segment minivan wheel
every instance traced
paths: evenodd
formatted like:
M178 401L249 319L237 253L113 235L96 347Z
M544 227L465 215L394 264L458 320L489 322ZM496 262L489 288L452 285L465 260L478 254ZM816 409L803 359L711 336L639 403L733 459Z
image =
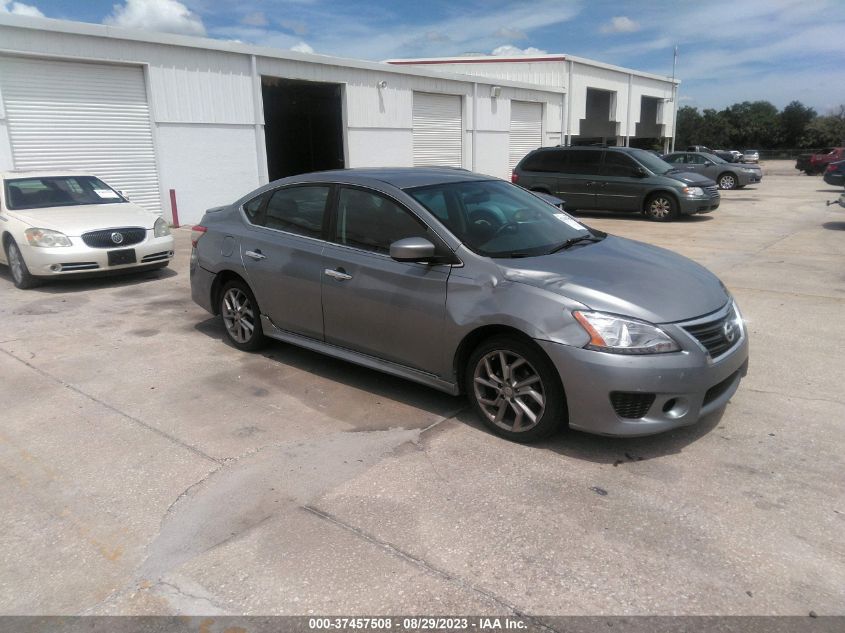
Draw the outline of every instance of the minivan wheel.
M645 215L651 220L656 221L669 221L673 219L677 216L677 204L673 198L667 194L660 193L652 196L647 200L644 211Z
M260 312L254 296L249 287L242 280L234 280L227 283L223 288L220 294L220 315L229 341L237 348L244 351L255 351L266 345L266 339L261 329Z
M32 275L29 271L21 252L15 241L9 237L5 245L6 260L8 264L14 284L18 289L29 289L40 285L40 280Z
M472 354L467 365L465 377L465 389L474 409L484 424L496 433L510 440L521 442L531 442L549 436L566 423L565 398L557 371L545 355L531 344L510 336L498 336L481 343Z
M725 190L731 190L737 188L737 182L736 178L733 174L725 173L720 175L718 179L719 188Z

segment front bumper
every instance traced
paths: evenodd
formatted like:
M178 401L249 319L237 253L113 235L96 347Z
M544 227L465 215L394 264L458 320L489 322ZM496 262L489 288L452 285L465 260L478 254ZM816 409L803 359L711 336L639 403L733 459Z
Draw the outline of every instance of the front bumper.
M143 268L170 261L174 254L174 239L172 235L161 237L153 237L153 232L151 228L142 242L122 248L93 248L85 245L79 237L70 237L72 246L50 248L34 247L22 241L18 244L29 271L32 275L40 277L59 277L87 273L107 272ZM113 251L128 251L135 250L135 263L110 265L108 252Z
M707 213L718 209L721 199L718 194L714 197L707 196L698 198L688 198L684 197L680 198L680 214L687 215L702 213Z
M565 390L571 428L602 435L617 436L637 436L648 435L694 424L702 417L724 406L736 391L748 365L748 350L747 331L743 325L742 338L731 350L714 360L690 337L689 344L684 340L682 352L636 356L600 352L544 341L536 341L549 356L559 372ZM643 416L635 419L619 417L611 401L612 392L654 394L654 399ZM667 328L677 340L687 335L674 328Z

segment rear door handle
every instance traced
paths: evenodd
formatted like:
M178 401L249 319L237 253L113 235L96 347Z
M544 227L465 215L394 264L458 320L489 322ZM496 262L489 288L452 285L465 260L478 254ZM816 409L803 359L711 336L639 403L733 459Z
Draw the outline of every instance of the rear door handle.
M251 258L255 260L262 260L267 258L260 250L250 251L245 251L244 255Z
M328 268L323 271L327 276L331 277L339 281L344 281L352 279L352 275L347 274L343 269L334 270Z

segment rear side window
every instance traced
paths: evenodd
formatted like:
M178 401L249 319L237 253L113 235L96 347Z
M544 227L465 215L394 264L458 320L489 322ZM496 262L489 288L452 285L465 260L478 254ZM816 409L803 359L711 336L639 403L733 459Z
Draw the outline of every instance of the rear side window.
M595 175L599 173L601 165L602 150L581 150L570 152L570 156L565 172L571 174Z
M533 154L527 158L520 168L525 171L546 172L563 172L565 165L567 152L561 151L541 151Z
M673 164L680 164L684 163L685 154L672 154L663 158L664 161Z
M342 188L338 200L337 223L335 241L342 244L365 250L381 253L388 253L390 244L398 240L409 237L426 237L428 232L424 223L407 210L391 200L377 193L358 189Z
M602 170L602 174L607 176L626 177L632 177L636 176L639 170L637 166L631 158L624 154L619 152L608 151L605 155L605 158Z
M254 224L309 237L322 237L322 229L329 192L329 186L298 186L279 189L271 193L263 213L259 213Z
M243 206L244 212L251 223L257 223L259 220L259 213L267 194L265 193L247 202Z

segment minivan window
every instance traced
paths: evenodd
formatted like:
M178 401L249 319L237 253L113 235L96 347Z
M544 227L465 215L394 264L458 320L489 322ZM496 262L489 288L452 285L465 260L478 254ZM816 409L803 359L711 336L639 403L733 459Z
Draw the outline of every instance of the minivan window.
M265 210L254 223L269 228L311 237L321 237L326 204L329 192L329 186L298 186L279 189L272 193Z
M622 177L635 177L639 172L639 168L633 160L623 153L617 152L609 151L606 152L602 170L602 174L607 176Z
M593 235L589 229L558 209L521 188L502 181L490 180L448 183L409 189L405 191L425 207L435 194L442 194L449 208L449 221L444 223L459 240L476 253L490 257L520 257L541 255L551 252L568 240Z
M575 150L567 152L569 156L566 167L563 171L565 173L574 174L593 175L598 174L601 164L602 150Z
M568 152L557 150L547 150L534 153L529 156L521 166L521 170L540 172L555 172L559 173L565 171L566 159Z
M345 187L340 190L338 201L337 224L334 239L338 243L380 253L388 253L390 244L398 240L410 237L426 237L428 232L425 224L408 211L386 197L374 192Z
M662 175L670 171L677 171L677 169L665 161L651 153L645 150L637 149L632 149L627 153L638 162L645 167L656 174Z

